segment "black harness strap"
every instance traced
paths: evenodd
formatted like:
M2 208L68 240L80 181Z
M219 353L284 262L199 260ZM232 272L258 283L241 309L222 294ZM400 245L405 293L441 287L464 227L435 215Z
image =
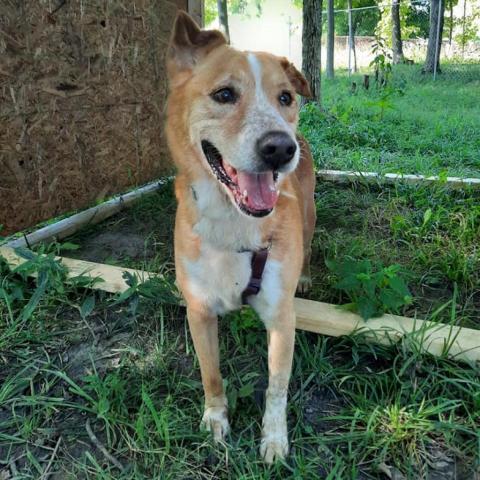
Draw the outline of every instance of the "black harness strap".
M251 262L251 269L252 267L251 276L248 285L242 293L242 302L244 306L248 304L247 300L249 296L258 294L260 290L264 270L270 248L269 246L258 251L253 252Z

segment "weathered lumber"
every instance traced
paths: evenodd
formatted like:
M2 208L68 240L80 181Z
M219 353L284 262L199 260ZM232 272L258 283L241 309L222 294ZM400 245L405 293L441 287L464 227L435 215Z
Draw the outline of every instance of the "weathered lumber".
M155 275L155 274L139 270L102 264L63 257L57 257L68 270L67 277L72 278L80 276L85 276L94 279L102 279L103 281L94 282L89 288L106 291L112 293L121 293L128 289L129 287L126 281L123 277L124 271L138 277L140 281L145 281ZM2 246L0 249L0 254L12 268L16 267L26 262L27 260L15 253L14 249L8 246Z
M62 239L75 233L85 226L96 224L117 213L137 200L142 196L153 193L159 189L164 182L157 181L144 186L122 195L116 197L103 203L73 215L54 223L39 229L22 237L8 241L7 245L13 247L29 247L42 242L49 242L58 239Z
M423 320L388 314L365 321L358 315L341 309L336 305L296 298L295 303L295 309L297 317L297 328L308 331L336 337L350 334L354 332L363 332L368 338L377 343L388 344L395 341L408 334L412 337L423 350L437 357L448 351L448 356L467 362L480 362L480 331Z
M400 339L405 335L410 335L415 344L435 356L439 356L446 352L450 357L470 363L480 361L480 331L476 330L389 314L365 321L355 314L341 309L337 306L326 303L296 298L294 303L297 319L297 328L302 330L336 337L351 334L355 332L363 332L369 340L382 344L388 344ZM86 275L92 278L100 278L104 281L93 283L92 288L106 291L112 293L124 292L129 287L123 277L123 272L128 272L141 280L152 278L155 274L150 272L60 257L61 262L69 269L68 277L74 277L80 275ZM0 248L0 253L12 267L19 265L27 260L18 256L12 248L4 246Z
M384 174L373 172L343 171L338 170L317 170L317 178L322 180L340 183L358 182L377 183L386 183L391 184L403 182L409 184L419 184L424 183L429 184L443 182L448 186L454 188L480 188L480 178L471 178L449 177L442 179L438 176L429 176L409 174L396 174L390 173Z
M155 192L166 181L158 181L114 198L108 201L44 227L18 238L8 241L7 245L13 247L29 247L42 242L48 242L65 238L75 233L85 226L96 224L117 213L143 196ZM365 172L330 170L319 170L316 177L322 180L340 183L359 182L379 183L379 182L392 184L399 182L404 182L409 184L430 183L440 182L440 178L436 176L427 177L422 175L400 174L381 174L374 172ZM456 188L480 188L480 178L446 177L445 182L448 186Z

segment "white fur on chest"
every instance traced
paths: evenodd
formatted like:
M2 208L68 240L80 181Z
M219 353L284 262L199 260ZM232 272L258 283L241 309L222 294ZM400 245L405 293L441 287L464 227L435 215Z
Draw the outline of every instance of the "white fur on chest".
M202 245L200 256L196 261L186 261L185 266L188 274L190 291L198 298L207 304L215 314L220 315L241 308L241 294L246 287L250 278L251 272L250 264L251 260L251 252L240 253L221 251L206 245Z
M190 292L209 306L215 314L221 315L242 307L242 294L247 286L251 276L251 264L252 252L234 252L220 251L208 246L202 246L199 258L195 261L184 261L189 280ZM277 313L277 308L282 298L281 263L272 259L267 259L262 279L261 289L258 295L253 295L248 298L248 302L257 312L262 320L268 327L274 320Z
M247 286L251 275L251 264L252 252L263 247L260 227L262 220L247 217L236 210L227 198L208 179L194 183L193 188L200 219L194 226L194 232L201 237L200 256L194 261L185 260L184 265L188 276L191 293L208 305L216 315L221 315L242 307L242 293ZM258 295L249 297L249 302L265 322L270 322L276 312L276 308L281 298L281 263L275 260L267 259L263 276L261 289Z

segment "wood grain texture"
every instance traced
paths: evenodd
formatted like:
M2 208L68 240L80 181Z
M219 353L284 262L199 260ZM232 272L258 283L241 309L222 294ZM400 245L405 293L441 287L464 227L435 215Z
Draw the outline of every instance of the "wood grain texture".
M0 15L0 146L0 220L3 235L14 233L70 211L88 207L115 194L154 180L172 170L163 131L163 113L167 92L167 82L164 58L177 8L176 3L168 0L114 0L107 2L85 1L52 2L24 0L20 2L0 2Z

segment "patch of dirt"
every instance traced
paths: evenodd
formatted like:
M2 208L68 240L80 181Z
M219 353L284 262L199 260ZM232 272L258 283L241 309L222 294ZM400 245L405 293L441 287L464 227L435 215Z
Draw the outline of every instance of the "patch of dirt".
M152 258L152 249L146 249L146 236L135 233L128 233L124 231L111 231L109 232L100 232L94 236L87 239L83 244L80 249L74 252L74 256L91 262L104 263L107 259L115 262L127 258L136 260Z
M470 468L469 468L451 452L441 445L435 442L430 446L428 448L428 461L427 459L428 469L427 480L478 480L476 473Z
M72 459L82 459L88 451L101 465L105 460L101 452L90 440L86 430L87 414L73 407L65 406L57 410L50 420L27 433L27 424L23 428L19 423L24 418L30 418L29 406L17 405L11 402L5 404L5 408L0 408L0 424L11 425L3 433L7 435L18 435L19 430L24 430L20 437L27 439L28 443L10 444L6 442L0 444L0 459L8 459L8 464L1 473L7 475L6 479L15 478L20 474L30 475L32 466L26 453L28 448L29 453L44 469L48 463L59 438L61 437L54 465L48 478L65 479L69 477L63 467L70 465ZM88 328L81 329L82 322L77 311L69 308L59 312L59 316L71 327L76 326L75 333L71 336L67 336L55 345L46 346L51 364L47 365L48 369L64 373L75 383L82 386L84 377L94 370L102 377L108 369L117 368L123 346L135 343L135 332L127 313L121 309L100 311L88 318ZM25 384L25 390L15 392L19 400L23 394L29 395L31 387L36 391L44 391L44 395L51 398L58 398L81 405L83 401L81 397L75 395L69 382L52 376L46 371L39 371L45 364L41 353L31 358L31 368L38 372L31 384ZM106 441L106 434L92 421L91 427L101 444ZM21 364L12 363L11 368L22 368Z
M323 387L315 387L308 392L306 400L303 407L303 421L304 425L309 426L313 429L315 433L324 433L332 430L341 425L340 422L333 420L326 420L325 417L330 417L338 414L345 405L345 399L336 391L330 388L322 386Z

